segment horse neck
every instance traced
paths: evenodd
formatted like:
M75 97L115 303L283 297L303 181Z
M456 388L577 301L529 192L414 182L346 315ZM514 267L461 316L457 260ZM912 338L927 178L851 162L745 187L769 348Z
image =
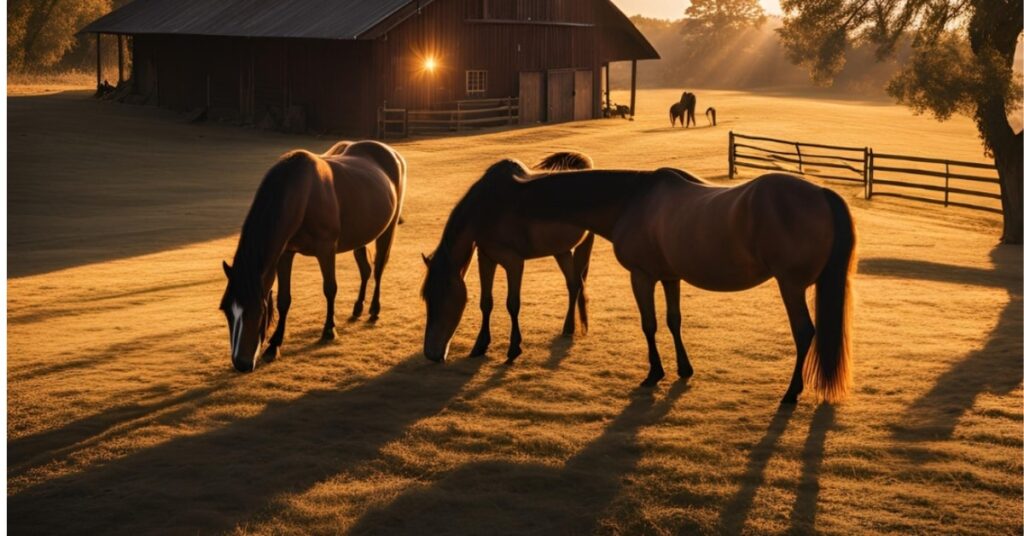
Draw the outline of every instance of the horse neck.
M471 195L467 195L454 208L444 229L437 254L446 255L449 263L457 269L464 270L471 260L475 247L475 227L477 223L474 220L475 213L473 204L476 200Z
M651 187L654 181L654 172L596 170L558 173L542 176L524 184L520 203L526 213L542 219L558 221L584 227L603 237L609 238L618 220L638 194Z

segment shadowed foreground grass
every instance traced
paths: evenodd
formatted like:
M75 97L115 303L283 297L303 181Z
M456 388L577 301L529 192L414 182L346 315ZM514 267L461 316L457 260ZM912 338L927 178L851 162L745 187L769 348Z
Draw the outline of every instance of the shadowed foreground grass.
M376 324L339 318L337 342L317 344L325 310L314 260L297 259L288 333L280 360L247 376L231 372L224 318L216 309L224 287L219 262L232 254L238 228L262 172L290 146L325 149L333 139L275 135L215 125L189 126L153 109L94 103L79 93L10 98L11 279L8 283L8 527L15 533L317 533L398 534L957 533L1019 533L1021 529L1022 259L1020 247L997 247L998 221L990 215L889 200L864 201L856 188L832 185L851 203L860 238L853 397L840 406L817 405L809 393L795 409L777 406L791 374L793 346L780 297L771 282L744 293L710 293L683 286L683 333L697 374L687 384L676 381L675 371L653 392L636 389L646 372L645 346L627 278L606 242L597 241L590 277L591 332L572 341L558 337L565 307L564 283L552 258L528 262L523 288L524 353L513 367L503 365L508 329L507 314L495 311L491 356L466 359L479 325L475 269L469 269L470 305L452 346L453 360L440 366L422 359L421 253L433 250L450 207L490 162L509 155L531 162L554 150L581 149L603 167L680 167L722 181L728 130L971 160L982 158L970 121L960 118L940 125L883 103L837 102L726 92L697 93L720 111L720 128L668 129L662 111L678 91L643 91L637 121L605 120L395 144L411 164L408 206L384 280L382 317ZM340 258L338 311L348 311L356 292L356 268L348 255ZM112 127L100 138L80 132L105 118ZM671 341L663 328L658 336L669 364ZM494 294L499 305L506 290L500 273ZM63 148L57 163L46 149L55 142Z

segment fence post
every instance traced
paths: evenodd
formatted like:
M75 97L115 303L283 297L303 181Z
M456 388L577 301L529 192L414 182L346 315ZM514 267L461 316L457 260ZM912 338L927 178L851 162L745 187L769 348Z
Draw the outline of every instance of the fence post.
M868 180L869 153L869 148L865 147L863 155L862 174L864 186L865 199L869 199Z
M734 133L730 129L729 134L728 163L729 163L729 179L732 180L735 174L735 150Z
M798 169L800 174L803 174L802 158L802 154L799 142L795 142L794 145L795 145L798 156Z
M866 198L870 200L872 196L873 190L874 164L874 157L872 148L868 148L868 161L867 184L866 188L867 194Z
M948 160L945 164L945 187L944 206L947 207L949 206L949 163Z

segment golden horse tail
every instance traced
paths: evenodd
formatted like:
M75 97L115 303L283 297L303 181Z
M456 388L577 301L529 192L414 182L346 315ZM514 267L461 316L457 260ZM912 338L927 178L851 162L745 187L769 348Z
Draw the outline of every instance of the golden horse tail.
M853 298L851 291L851 279L856 269L856 238L852 216L845 201L833 191L824 188L824 195L832 213L833 227L833 244L826 264L816 283L816 331L815 340L808 352L803 373L804 382L828 403L838 402L846 396L852 383L852 364L850 328L852 320Z
M587 306L586 289L586 279L589 269L590 259L594 242L594 234L588 230L584 239L573 251L573 261L575 274L579 282L579 292L577 300L577 312L581 334L586 334L589 326Z

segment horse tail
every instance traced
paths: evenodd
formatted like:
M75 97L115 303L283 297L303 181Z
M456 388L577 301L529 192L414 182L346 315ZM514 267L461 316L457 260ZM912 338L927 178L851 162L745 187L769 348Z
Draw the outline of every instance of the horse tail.
M584 239L573 251L573 261L575 273L580 286L577 302L578 323L582 334L586 334L588 330L588 315L586 303L586 279L589 269L590 259L594 242L594 234L588 230Z
M839 195L829 189L822 189L831 211L833 223L833 244L826 264L816 283L816 333L814 342L808 352L803 374L805 384L816 391L827 403L838 402L846 396L852 382L852 360L849 331L852 320L853 298L851 294L851 278L856 268L856 239L852 216L846 203Z

